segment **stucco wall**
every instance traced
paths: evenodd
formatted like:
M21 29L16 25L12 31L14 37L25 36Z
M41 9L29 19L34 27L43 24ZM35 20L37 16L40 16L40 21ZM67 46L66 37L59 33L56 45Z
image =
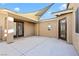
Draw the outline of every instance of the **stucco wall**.
M5 40L4 33L5 28L6 30L6 25L5 20L7 16L7 13L5 12L0 11L0 36L1 40Z
M60 22L58 21L64 18L66 19L67 23L67 41L68 43L72 43L72 13L68 13L70 14L65 14L58 17L57 18L57 24Z
M78 52L79 54L79 33L76 33L76 26L75 28L76 24L75 26L76 22L75 23L76 19L76 16L75 18L76 14L75 14L77 7L78 9L79 5L78 3L73 3L69 5L69 8L73 7L74 12L73 10L72 22L72 36L73 44L76 49Z
M35 26L35 36L39 36L40 35L39 30L40 30L39 23L36 23Z
M14 36L13 38L14 32L14 18L9 16L6 18L6 28L7 32L4 34L8 33L7 34L6 38L8 39L6 39L7 43L11 43L14 42Z
M28 22L24 22L24 35L25 37L30 36L34 36L35 34L35 26L34 25L36 24Z
M46 21L40 22L39 27L40 27L39 30L40 28L39 32L40 34L38 35L43 36L52 37L57 38L57 20L49 20L51 21ZM48 25L51 25L52 27L52 28L49 32L48 28Z
M0 40L2 40L4 35L5 23L5 16L4 18L5 15L4 14L0 14Z
M73 44L76 49L78 52L79 54L79 33L76 33L76 29L75 25L76 27L75 22L76 24L75 19L76 21L75 15L75 11L73 14L73 19L72 20L73 24L72 22L73 28L72 26L73 32L72 30L73 37L72 35Z

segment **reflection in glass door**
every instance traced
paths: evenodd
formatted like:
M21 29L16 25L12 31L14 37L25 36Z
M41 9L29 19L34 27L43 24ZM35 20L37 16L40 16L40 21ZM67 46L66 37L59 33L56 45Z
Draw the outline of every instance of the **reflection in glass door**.
M60 20L59 21L59 38L62 39L66 40L67 32L67 25L65 17L64 19Z

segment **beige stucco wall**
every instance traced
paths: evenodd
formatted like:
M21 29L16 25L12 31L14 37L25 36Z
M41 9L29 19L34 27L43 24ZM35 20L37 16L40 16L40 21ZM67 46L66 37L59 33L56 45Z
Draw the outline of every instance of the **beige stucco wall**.
M75 17L75 13L73 13L73 21L72 19L73 24L72 22L73 28L72 26L73 32L72 30L73 34L72 39L73 40L73 44L76 49L78 52L79 54L79 33L76 33L76 26L75 28L76 24L75 26L76 21L75 23L76 18Z
M0 31L1 29L0 34L0 39L3 40L4 40L4 35L5 23L5 16L4 18L5 14L0 13Z
M79 8L79 4L75 3L77 4L73 3L71 3L69 6L69 8L73 8L73 13L66 14L59 16L53 20L47 21L43 21L39 23L35 24L31 22L24 21L24 35L25 37L30 36L36 35L45 36L58 38L58 26L59 20L64 19L62 18L66 18L67 22L67 42L72 43L73 43L74 46L79 53L79 33L76 33L75 30L75 22L76 24L75 20L76 20L75 16L75 12L77 8L78 6ZM9 42L13 42L13 33L10 34L6 33L8 34L7 37L4 37L4 33L5 35L4 31L5 29L9 30L7 29L12 29L13 27L13 22L8 21L7 18L9 16L13 17L14 19L14 17L10 14L7 14L7 12L0 12L0 26L2 29L3 31L1 36L0 34L0 39L2 36L2 39L7 41L9 44ZM52 27L52 30L48 31L48 25L52 25L53 29ZM15 15L16 17L15 18L19 18L22 19L20 18L25 19L27 18L23 18L18 16L18 17Z
M75 23L76 17L75 18L76 15L75 14L76 10L79 6L79 4L77 3L72 3L74 4L70 4L69 8L73 7L74 11L73 10L72 22L72 36L73 44L76 49L78 52L79 54L79 33L76 33L76 26L75 28L76 24L75 26L76 21Z
M33 25L36 25L32 22L25 21L23 19L25 18L19 18L19 15L18 18L16 18L8 13L1 10L0 13L0 26L2 29L2 33L0 35L0 39L1 37L3 41L4 40L8 43L14 42L14 36L13 38L14 34L12 31L14 30L14 18L15 19L22 19L22 21L24 21L24 37L30 36L34 36L35 34L35 26ZM8 20L8 17L11 17L13 20ZM6 34L8 36L5 37L4 35ZM5 32L6 30L6 33Z
M38 36L39 32L38 34L39 29L39 26L38 25L40 24L36 23L35 26L35 35Z
M35 24L35 36L40 36L40 26L39 28L40 24L39 23L41 22L39 22Z
M58 34L59 28L58 30L59 26L58 28L59 24L59 20L64 19L62 18L66 18L67 22L67 41L68 43L72 43L72 13L68 13L70 14L66 14L59 16L58 17L48 21L44 21L40 22L39 27L40 31L39 29L40 36L46 36L51 37L58 38L58 36L59 32ZM52 27L52 30L48 31L48 25L52 25L53 29Z
M42 36L52 37L57 38L57 20L54 19L53 21L53 19L49 21L43 21L39 23L39 28L40 26L39 31L39 35ZM48 25L51 25L52 27L52 28L49 32L48 28Z
M24 22L24 35L25 37L30 36L34 36L35 34L35 26L34 25L36 24L29 22Z
M7 43L11 43L14 42L14 36L13 38L14 32L14 18L9 16L6 18L6 25L7 35L6 39Z
M6 29L6 22L5 22L8 14L6 13L8 12L4 12L0 11L0 25L1 31L0 36L1 40L6 40L4 36L5 32L4 34L4 30Z
M67 24L67 41L68 43L72 43L72 13L68 13L70 14L65 14L57 17L57 24L60 22L58 21L64 18L66 18ZM58 32L58 31L57 30L57 32Z
M0 12L0 26L2 29L2 33L0 33L0 37L2 38L2 41L7 41L7 43L14 42L12 41L13 39L13 33L7 33L10 32L9 30L13 29L13 21L9 21L8 18L9 17L7 12L1 11ZM5 35L6 35L6 36L5 37Z

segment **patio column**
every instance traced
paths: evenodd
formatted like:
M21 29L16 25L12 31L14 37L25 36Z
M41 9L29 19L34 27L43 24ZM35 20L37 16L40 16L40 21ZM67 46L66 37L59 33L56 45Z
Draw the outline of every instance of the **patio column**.
M7 17L6 22L6 27L7 25L5 32L7 32L7 41L6 39L7 43L12 43L13 41L14 29L13 25L14 23L14 18L12 17Z
M7 13L3 12L0 12L0 41L5 41L6 40L4 35L5 25L6 27L5 20L6 16L7 18Z
M39 23L37 23L36 26L36 35L39 36L40 35L40 31L38 30L40 30L39 25Z

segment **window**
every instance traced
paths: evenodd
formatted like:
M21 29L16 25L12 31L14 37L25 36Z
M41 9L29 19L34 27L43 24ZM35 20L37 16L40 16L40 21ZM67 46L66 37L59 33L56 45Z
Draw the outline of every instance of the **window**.
M76 13L76 33L79 33L79 8L77 8Z

